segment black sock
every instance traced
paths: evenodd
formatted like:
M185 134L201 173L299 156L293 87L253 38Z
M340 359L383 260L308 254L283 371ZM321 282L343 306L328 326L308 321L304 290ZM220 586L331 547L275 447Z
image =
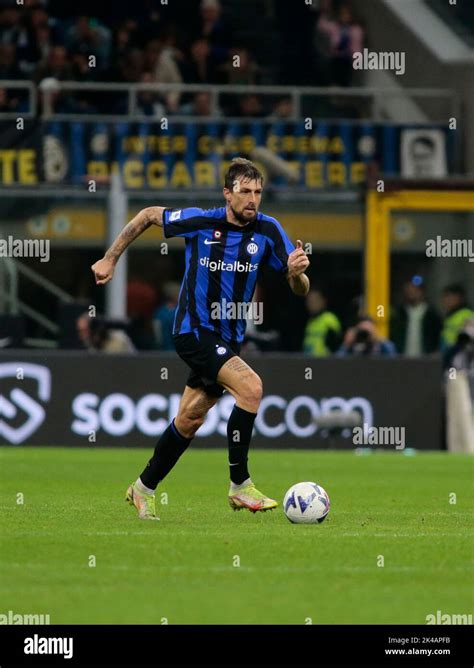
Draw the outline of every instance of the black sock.
M233 483L240 484L250 477L247 466L248 453L254 422L256 417L256 413L251 413L235 405L229 418L227 426L227 432L229 448L229 459L230 477Z
M159 482L164 479L174 466L180 457L188 447L192 439L188 439L181 435L176 428L173 420L160 437L155 448L154 453L147 466L140 476L142 483L147 487L151 489L155 489Z

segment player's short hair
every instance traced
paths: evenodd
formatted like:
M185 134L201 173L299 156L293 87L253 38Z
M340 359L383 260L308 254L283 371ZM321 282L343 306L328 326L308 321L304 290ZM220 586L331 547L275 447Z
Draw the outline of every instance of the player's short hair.
M237 178L242 177L246 180L250 181L253 180L261 181L262 186L264 180L263 175L253 162L247 159L239 157L235 157L232 161L230 166L225 176L224 184L229 190L233 190L234 183Z

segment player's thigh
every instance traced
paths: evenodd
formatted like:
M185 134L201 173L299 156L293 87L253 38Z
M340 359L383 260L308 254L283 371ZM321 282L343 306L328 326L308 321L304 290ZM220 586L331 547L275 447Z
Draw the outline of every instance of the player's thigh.
M250 410L255 409L255 405L258 405L262 396L262 381L258 375L246 362L236 355L227 361L221 368L217 377L217 381L237 399L239 400L239 405L244 408L247 407L242 404L251 404Z
M192 418L203 418L212 407L217 403L218 399L206 393L203 387L192 388L188 386L186 386L181 399L177 417Z

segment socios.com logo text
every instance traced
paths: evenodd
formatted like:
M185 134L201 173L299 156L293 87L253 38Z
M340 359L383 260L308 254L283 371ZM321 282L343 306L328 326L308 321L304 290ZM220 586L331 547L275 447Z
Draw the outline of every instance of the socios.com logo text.
M177 393L167 396L156 393L147 394L136 400L123 393L113 393L102 398L95 393L85 392L75 397L72 404L73 420L71 426L72 431L79 436L88 436L90 432L102 430L109 435L117 437L124 436L136 429L147 436L159 436L178 412L181 394ZM351 414L355 411L359 413L363 422L373 426L373 406L365 397L354 397L347 399L340 397L323 398L319 400L307 395L300 395L287 399L279 395L267 395L262 401L255 423L256 432L268 438L277 438L288 433L299 438L307 438L313 436L318 430L316 418L334 411ZM227 433L227 422L236 400L230 395L222 398L209 412L204 423L197 433L197 437L205 437L216 434L226 437Z

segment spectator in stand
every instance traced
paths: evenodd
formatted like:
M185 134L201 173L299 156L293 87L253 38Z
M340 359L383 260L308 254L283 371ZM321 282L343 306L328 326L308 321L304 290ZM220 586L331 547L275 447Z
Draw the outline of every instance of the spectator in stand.
M185 82L192 84L196 83L209 84L218 83L218 78L216 64L212 56L210 44L206 38L200 38L191 43L189 51L184 60L180 65L182 77Z
M128 22L123 22L116 30L113 35L111 50L111 63L112 69L117 68L118 64L124 61L127 57L132 47L135 46L133 38L133 29Z
M284 121L291 120L294 114L294 108L292 98L289 96L283 96L276 100L273 105L271 114L268 116L268 120L275 121Z
M153 324L153 315L157 301L157 294L155 288L149 283L140 279L135 279L130 281L127 287L127 313L130 320L130 324L128 330L130 337L135 347L139 350L149 350L156 349L156 342Z
M145 60L143 51L137 47L133 47L128 52L122 63L120 63L118 74L118 81L125 82L139 82L141 79L142 72L146 69L144 64Z
M44 79L52 78L58 80L71 80L72 76L72 70L65 46L55 45L50 50L46 59L39 64L35 74L35 81L40 82Z
M414 357L439 351L440 337L442 323L440 317L434 308L427 303L423 279L419 276L415 276L410 280L405 282L403 288L404 299L402 304L394 313L391 324L391 335L399 353L409 356Z
M58 44L62 43L62 34L59 23L55 19L50 17L44 7L37 5L29 9L25 9L22 14L23 21L21 31L16 35L17 55L17 61L20 69L24 75L30 77L33 73L38 63L47 57L50 48L53 43Z
M96 59L96 68L100 71L104 71L108 69L111 50L111 31L106 27L101 25L94 19L84 15L77 17L76 21L66 34L66 46L69 51L81 53L87 57L93 55Z
M176 282L167 282L163 287L164 303L154 312L154 331L159 350L174 350L172 338L172 333L176 307L178 303L180 287L180 284Z
M22 79L23 76L17 64L16 51L16 46L12 44L0 44L0 79L7 79L9 80Z
M70 92L62 96L63 100L61 106L63 112L78 114L97 114L99 110L97 106L93 103L93 99L97 100L97 91L92 92L85 90ZM69 59L71 64L71 80L83 83L94 80L97 76L97 70L89 65L88 57L82 53L77 52L71 54Z
M262 104L261 100L258 96L254 94L246 95L239 96L238 101L238 106L236 115L240 117L264 117L266 114Z
M329 38L332 75L332 80L336 85L345 86L351 86L353 71L353 53L362 51L364 42L364 32L361 26L355 22L350 5L344 5L339 8L338 16L336 20L331 19L327 12L322 12L317 23L317 30L324 33Z
M227 57L232 40L231 32L229 26L222 17L222 9L219 0L202 0L200 7L200 22L198 36L207 40L210 45L212 58L217 62L223 62Z
M146 47L144 57L144 69L153 72L155 82L162 84L174 84L183 83L183 79L178 66L176 62L173 49L165 46L163 42L157 39L149 41ZM170 111L175 112L179 109L179 104L180 94L175 92L170 92L165 95L167 107Z
M52 31L49 25L46 24L37 26L35 30L35 41L34 43L35 53L32 53L30 62L20 61L20 65L24 71L28 73L28 75L32 75L37 64L48 57L53 39Z
M22 29L21 23L23 8L11 1L7 6L0 7L0 43L5 44L17 44L19 35Z
M13 90L10 95L5 88L0 88L0 112L5 113L11 113L19 110L19 99L13 95Z
M345 334L343 344L336 355L342 357L349 356L396 356L396 351L395 346L391 340L381 338L378 334L373 319L368 316L362 316L354 327L349 328Z
M34 76L39 88L39 100L40 108L44 111L46 107L57 113L66 113L74 110L74 98L70 95L63 93L59 90L59 81L70 81L72 78L72 68L65 47L57 45L51 47L47 57L44 61L39 64Z
M224 83L232 85L258 85L260 76L260 69L256 62L252 59L250 52L245 48L240 48L230 51L228 61L219 69L225 75L225 79Z
M167 112L161 95L157 92L149 91L142 91L137 94L137 111L141 114L158 118L163 118ZM142 73L140 83L155 84L156 89L158 89L153 73L146 71Z
M321 0L318 15L316 19L313 40L313 51L315 58L315 75L318 85L325 86L331 85L332 81L332 60L333 50L330 32L326 30L326 21L328 20L332 10L332 5L331 0ZM319 22L321 17L323 17L322 23Z
M126 0L126 5L128 8L126 15L125 23L130 30L137 35L138 43L146 44L150 41L162 36L164 24L164 12L167 11L166 3L159 0L147 0L140 2ZM168 0L169 5L173 3Z
M110 327L105 319L100 317L91 318L87 312L76 319L76 328L78 337L84 348L91 352L98 352L110 354L125 353L135 352L135 348L132 343L126 332L121 329Z
M11 80L22 79L23 75L16 62L16 46L13 44L0 44L0 79ZM0 94L0 111L7 113L26 111L28 110L28 95L23 90L3 88Z
M79 51L72 51L69 55L71 66L71 75L73 80L80 82L84 82L97 80L97 69L89 66L89 59L87 55Z
M340 322L336 315L327 309L327 295L320 289L309 291L306 300L306 307L309 315L309 319L305 329L303 348L305 352L316 357L326 357L337 351L341 344L342 336L341 334L342 330Z
M65 98L64 102L66 111L72 113L88 113L92 114L99 113L101 92L85 90L78 91L69 93ZM98 72L96 68L89 66L89 56L79 51L70 53L71 71L71 76L72 80L83 83L96 81L98 78Z
M222 116L222 112L219 107L213 111L211 101L211 95L207 92L201 92L195 94L191 102L182 106L179 113L183 115L188 115L206 117L215 116L219 117Z
M442 350L455 345L457 338L467 321L474 317L474 311L468 307L466 300L466 292L462 285L458 284L453 284L446 287L443 291L442 304L445 315L441 337Z

